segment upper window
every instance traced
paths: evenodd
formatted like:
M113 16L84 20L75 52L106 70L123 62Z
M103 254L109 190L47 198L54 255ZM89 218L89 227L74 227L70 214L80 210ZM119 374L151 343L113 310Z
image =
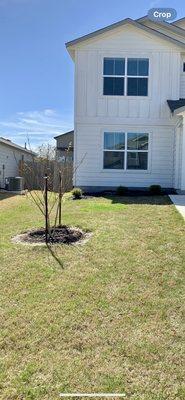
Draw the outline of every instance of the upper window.
M125 95L130 96L148 96L148 83L149 63L149 59L139 58L130 58L126 59L122 58L104 58L103 75L104 84L103 85L103 95L117 95L121 96Z
M148 133L138 133L130 132L126 133L122 132L104 132L104 169L122 169L131 170L135 169L142 170L148 170L148 145L149 137Z
M183 72L185 72L185 62L183 62Z

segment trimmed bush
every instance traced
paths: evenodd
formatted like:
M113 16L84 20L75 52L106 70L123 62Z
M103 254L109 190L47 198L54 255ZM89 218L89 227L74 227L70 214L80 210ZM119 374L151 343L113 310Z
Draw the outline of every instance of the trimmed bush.
M160 195L162 193L162 189L160 185L151 185L149 188L150 193L154 195Z
M116 194L120 196L122 196L126 194L128 190L128 188L124 186L119 186L116 191Z
M79 188L74 188L72 191L73 198L76 199L81 199L82 198L82 194L83 194L81 189Z

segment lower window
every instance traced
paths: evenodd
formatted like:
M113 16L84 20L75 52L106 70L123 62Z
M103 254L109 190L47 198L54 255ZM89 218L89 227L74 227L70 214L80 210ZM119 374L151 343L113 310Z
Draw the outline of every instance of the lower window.
M114 169L137 170L148 170L148 155L149 137L148 133L120 132L104 132L104 152L103 163L104 169Z

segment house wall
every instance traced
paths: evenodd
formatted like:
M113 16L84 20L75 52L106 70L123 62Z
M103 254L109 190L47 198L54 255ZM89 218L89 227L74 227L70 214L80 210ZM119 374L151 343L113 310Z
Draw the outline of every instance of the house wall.
M72 162L73 160L74 142L74 133L69 133L67 134L63 134L56 138L56 159L59 161L65 160L70 161ZM68 150L64 150L64 148L66 149Z
M18 150L15 148L13 148L4 144L0 143L0 187L4 189L4 179L7 177L12 177L19 176L19 161L23 160L22 159L22 156L24 156L24 160L27 161L32 159L32 156L24 152L25 151ZM3 166L4 164L4 168L3 170Z
M180 82L180 98L185 98L185 72L183 72L183 63L185 63L185 54L182 54L181 58L181 62L180 69L181 67Z
M97 124L92 126L91 124L84 126L85 125L77 126L77 138L78 160L83 159L82 163L76 171L76 185L84 187L98 186L115 187L121 185L131 187L146 187L152 184L160 184L162 187L169 188L173 187L173 168L174 154L173 150L174 142L174 128L172 127L140 126L116 125L112 126L106 125L102 127ZM148 171L143 171L131 170L127 171L121 170L103 170L103 132L108 130L136 132L146 132L150 134L149 145L149 167ZM87 131L89 135L87 146L86 139ZM80 135L78 135L78 130L79 129Z
M177 118L172 117L166 101L170 99L179 99L180 89L180 72L181 58L179 48L172 44L150 34L130 26L125 26L112 32L108 32L95 39L92 39L77 46L75 57L75 73L76 77L75 92L75 165L79 165L85 154L85 159L76 172L73 183L78 186L115 186L122 185L134 187L145 187L151 184L160 184L164 187L173 187L174 139L174 131ZM136 171L119 171L103 170L103 131L117 131L150 132L150 155L149 168L148 172ZM103 96L103 81L102 74L104 57L138 57L149 58L149 93L148 97L114 96Z
M182 119L177 125L175 129L174 146L174 178L173 187L176 189L180 189L181 185L181 172L182 154L182 125L183 127Z
M56 138L56 140L57 148L64 147L68 147L70 143L71 144L73 148L73 143L74 135L73 133L69 133L67 134L63 134Z

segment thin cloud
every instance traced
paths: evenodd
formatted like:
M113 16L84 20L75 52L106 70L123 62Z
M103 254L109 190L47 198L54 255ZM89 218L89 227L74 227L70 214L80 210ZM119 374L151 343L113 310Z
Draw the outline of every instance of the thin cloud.
M73 128L72 115L65 115L63 116L52 109L45 109L41 111L36 111L20 112L8 120L0 121L0 136L6 137L15 142L22 145L26 142L28 137L30 142L32 146L36 146L45 143L52 142L54 137L64 132Z

